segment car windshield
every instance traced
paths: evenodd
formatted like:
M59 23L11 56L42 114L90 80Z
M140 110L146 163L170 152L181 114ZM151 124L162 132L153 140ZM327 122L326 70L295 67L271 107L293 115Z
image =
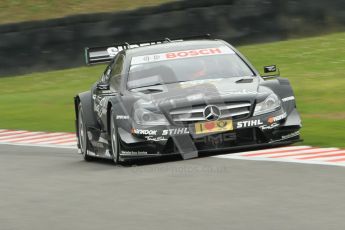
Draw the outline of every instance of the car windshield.
M213 48L181 51L136 57L132 58L127 85L129 89L138 88L142 87L180 82L215 79L250 76L254 76L254 74L244 61L233 51L227 47L220 47L218 48Z

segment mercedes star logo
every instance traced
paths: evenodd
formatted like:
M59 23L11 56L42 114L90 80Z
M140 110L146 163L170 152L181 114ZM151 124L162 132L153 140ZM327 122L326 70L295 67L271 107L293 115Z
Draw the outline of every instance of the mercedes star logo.
M221 111L220 110L217 106L213 105L209 105L205 107L203 114L206 120L210 121L214 121L219 119L221 115Z

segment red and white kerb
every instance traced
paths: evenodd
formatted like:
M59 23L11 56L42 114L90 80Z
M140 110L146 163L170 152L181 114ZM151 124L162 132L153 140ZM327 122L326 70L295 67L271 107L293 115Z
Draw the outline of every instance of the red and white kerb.
M226 46L220 46L222 47L208 48L190 50L176 51L174 52L162 53L150 55L141 56L133 57L131 61L131 65L135 65L147 63L148 63L171 60L188 58L204 56L218 55L229 54L236 54L233 50Z

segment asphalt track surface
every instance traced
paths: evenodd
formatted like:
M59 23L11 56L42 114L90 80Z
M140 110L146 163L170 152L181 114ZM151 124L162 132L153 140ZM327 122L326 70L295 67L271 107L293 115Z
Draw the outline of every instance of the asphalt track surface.
M137 166L115 166L109 161L100 160L93 162L84 162L76 150L52 148L0 145L0 230L81 229L85 230L92 229L199 229L262 229L266 230L289 229L345 229L345 171L343 167L276 162L252 161L206 157L189 160L167 159L160 161L148 161L134 162Z

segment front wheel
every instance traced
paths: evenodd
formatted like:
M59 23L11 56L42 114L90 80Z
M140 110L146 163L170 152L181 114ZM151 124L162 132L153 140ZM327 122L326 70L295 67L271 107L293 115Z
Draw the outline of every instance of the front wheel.
M81 104L79 104L78 109L78 139L80 147L81 153L83 156L84 160L89 161L90 161L93 159L92 157L88 155L88 146L89 146L88 142L86 124L85 126L83 115L83 110Z
M118 132L114 118L113 108L112 110L111 108L110 123L110 133L111 147L113 159L114 163L117 164L119 163L119 159L120 147L118 136Z

